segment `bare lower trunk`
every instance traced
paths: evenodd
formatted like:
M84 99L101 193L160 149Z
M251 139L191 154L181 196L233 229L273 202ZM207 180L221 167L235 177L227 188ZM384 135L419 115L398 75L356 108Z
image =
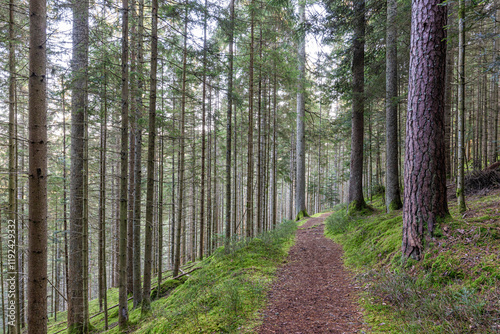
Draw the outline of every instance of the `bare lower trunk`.
M254 19L253 0L252 1L251 10L251 35L250 52L249 75L249 103L248 126L248 133L247 176L247 199L246 208L247 212L246 237L253 237L254 222L253 221L253 176L254 172L253 161L253 85L253 70L254 62L253 64L254 52Z
M47 135L46 66L46 0L30 0L30 11L29 85L29 214L28 276L27 290L28 294L28 332L34 334L47 332L47 187Z
M186 96L186 72L187 50L187 29L188 11L186 6L186 9L184 27L184 40L183 63L182 86L181 114L180 149L179 172L179 183L177 224L176 229L175 255L173 272L173 276L177 276L180 268L181 248L181 235L182 221L184 217L183 212L184 188L184 177L185 155L185 118Z
M306 60L305 45L305 1L301 1L299 5L300 32L300 40L298 52L298 62L299 72L297 88L297 99L296 140L296 172L295 209L295 219L297 220L308 216L305 203L305 131L304 127L305 117L305 64Z
M156 113L157 67L157 52L158 39L157 32L158 10L158 0L152 0L152 24L151 47L151 56L150 87L149 120L148 154L147 169L147 188L146 211L145 251L144 276L142 309L142 313L150 311L151 295L152 255L152 240L153 218L154 207L153 203L154 195L154 167L155 151L156 129Z
M85 331L85 272L84 268L86 264L84 255L85 229L85 204L84 200L85 194L85 145L86 133L85 122L87 110L87 78L88 56L88 1L74 1L73 6L73 13L74 21L73 25L72 88L71 165L70 192L70 224L69 277L68 312L68 326L70 330L80 333Z
M10 0L9 3L9 90L9 166L8 192L8 219L14 223L15 228L14 235L14 249L19 250L19 223L17 215L17 138L16 92L15 45L15 34L14 30L15 26L14 17L14 1ZM9 280L13 278L15 282L15 300L20 301L19 295L20 281L20 277L19 254L16 253L14 266L15 270L9 273ZM20 305L20 302L15 302L15 322L14 326L8 325L11 332L21 333ZM12 301L12 296L8 298ZM9 288L9 296L11 292Z
M234 0L231 0L230 5L230 16L229 39L229 61L228 84L228 91L227 96L228 100L226 142L226 205L225 228L226 245L228 245L231 234L231 209L232 211L231 202L231 153L232 125L233 84L233 47L234 13Z
M458 170L456 192L458 201L459 211L464 213L466 210L464 187L464 176L465 154L465 77L465 18L465 6L463 0L459 0L459 43L458 66L459 73L458 98L458 111L457 115L458 131Z
M362 183L363 169L364 115L364 55L365 33L365 0L356 0L354 4L355 23L354 28L353 51L353 59L352 68L353 76L352 121L351 144L350 172L348 201L350 212L360 210L366 206L363 195Z
M128 82L129 75L128 70L128 0L122 0L122 54L121 65L122 69L121 104L121 153L120 166L121 170L120 177L120 209L119 219L120 221L119 228L119 307L118 313L119 320L119 325L122 330L126 328L128 321L127 286L127 195L128 155L127 157L129 124L128 119L129 117L128 98L129 91Z
M411 257L417 260L421 260L424 247L423 239L425 230L432 235L436 221L440 218L448 215L448 211L446 195L446 174L444 162L444 92L446 49L446 6L440 6L441 0L414 0L412 6L412 25L411 36L410 75L408 95L408 105L406 149L405 158L403 228L403 237L402 252L405 257Z
M387 47L386 54L386 208L388 212L392 210L399 210L402 206L399 184L398 161L398 140L397 135L398 131L397 110L397 39L397 28L395 24L395 20L397 15L397 0L387 0L387 26L386 39Z

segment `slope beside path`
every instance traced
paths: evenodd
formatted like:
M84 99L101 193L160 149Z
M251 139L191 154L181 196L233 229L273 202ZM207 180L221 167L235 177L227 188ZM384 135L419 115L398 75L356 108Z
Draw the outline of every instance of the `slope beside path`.
M290 249L286 264L278 270L276 279L269 293L267 307L264 312L263 324L257 331L262 334L279 333L287 334L296 333L358 333L361 329L361 315L356 300L356 288L352 283L352 275L343 267L341 246L323 236L324 222L329 213L316 218L311 218L297 230L296 244Z

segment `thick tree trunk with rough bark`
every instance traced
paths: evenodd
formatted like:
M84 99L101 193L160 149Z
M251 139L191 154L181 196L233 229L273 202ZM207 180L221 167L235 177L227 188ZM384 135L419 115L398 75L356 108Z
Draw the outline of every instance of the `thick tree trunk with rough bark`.
M305 63L306 59L305 46L305 0L299 2L300 35L300 39L298 51L298 67L299 71L297 87L297 108L296 131L296 150L297 154L296 165L296 179L295 204L295 219L299 220L304 217L308 217L305 202L305 131L304 127L305 109Z
M73 40L72 69L72 91L71 162L70 195L70 233L69 256L68 325L69 331L77 333L84 333L86 324L84 302L85 304L85 278L84 268L85 264L84 247L85 224L84 219L84 204L85 181L84 151L86 134L85 129L85 116L87 112L87 90L88 80L87 76L88 60L88 47L89 43L88 34L88 17L89 5L88 1L73 1Z
M398 122L397 118L398 114L397 109L398 105L397 96L398 92L397 59L397 29L395 20L397 15L397 0L387 0L386 57L386 208L388 212L402 208L399 183L398 152Z
M31 0L29 6L30 19L29 64L29 178L29 234L28 257L28 282L27 286L28 300L28 330L30 334L47 333L47 200L47 132L46 67L46 0Z
M445 149L444 144L444 95L446 48L446 6L441 5L441 0L414 0L412 4L412 14L410 68L408 99L408 111L406 127L407 131L405 159L404 190L403 235L402 250L404 257L419 260L423 257L424 243L423 239L425 230L431 236L438 219L448 215L446 192Z
M354 3L354 12L355 18L354 27L353 50L353 61L352 65L353 81L352 86L353 90L352 107L352 121L351 144L350 173L348 201L349 205L349 212L360 210L366 206L363 194L362 184L363 166L364 119L364 55L365 33L365 0L356 0Z

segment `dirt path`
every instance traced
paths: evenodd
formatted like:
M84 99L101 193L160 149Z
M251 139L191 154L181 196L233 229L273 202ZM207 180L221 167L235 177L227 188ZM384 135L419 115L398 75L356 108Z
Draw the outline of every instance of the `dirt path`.
M351 276L343 267L341 247L323 236L324 220L330 214L325 214L318 218L311 218L297 231L296 243L290 250L286 265L278 270L276 280L268 295L269 301L265 311L263 325L259 328L258 332L263 334L274 333L293 334L304 333L357 333L361 328L361 315L355 302L356 294L356 289L351 283Z

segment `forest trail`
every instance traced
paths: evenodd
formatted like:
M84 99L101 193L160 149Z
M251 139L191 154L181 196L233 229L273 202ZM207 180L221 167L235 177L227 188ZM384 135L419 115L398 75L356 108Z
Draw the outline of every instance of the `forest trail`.
M326 238L323 234L325 220L331 213L327 213L317 218L311 218L297 230L296 244L290 249L286 264L278 270L276 279L268 295L268 304L263 314L264 318L263 323L258 332L262 334L279 333L287 334L312 333L358 333L361 329L361 315L359 307L355 301L357 293L356 288L352 283L352 276L343 266L341 246Z

